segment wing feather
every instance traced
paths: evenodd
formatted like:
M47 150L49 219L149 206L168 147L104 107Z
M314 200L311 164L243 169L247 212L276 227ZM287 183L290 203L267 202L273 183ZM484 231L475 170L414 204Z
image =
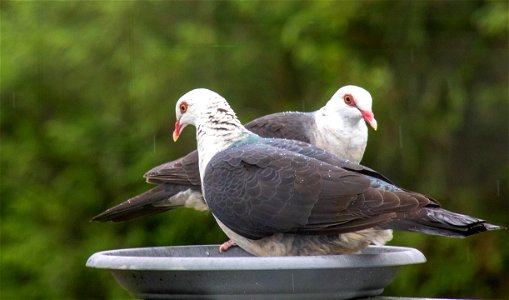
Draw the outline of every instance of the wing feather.
M387 223L396 217L398 212L410 207L424 205L404 191L396 193L371 187L369 177L298 153L264 144L249 144L228 149L214 156L205 170L204 193L212 212L227 226L238 233L249 238L256 239L276 233L328 234L355 231Z
M170 162L165 163L155 167L144 174L145 179L150 183L159 184L165 183L182 184L186 185L190 184L196 186L201 186L198 163L199 162L198 153L196 150L180 158Z

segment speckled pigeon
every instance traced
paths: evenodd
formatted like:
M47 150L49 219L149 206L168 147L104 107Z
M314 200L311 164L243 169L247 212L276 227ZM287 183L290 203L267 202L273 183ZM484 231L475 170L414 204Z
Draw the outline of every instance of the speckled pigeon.
M271 114L254 120L244 125L247 129L263 137L272 137L292 139L307 142L353 162L360 162L366 147L368 136L367 123L376 130L377 124L372 111L372 99L369 92L358 86L349 85L339 88L325 106L315 112L288 112ZM194 151L183 157L158 166L150 170L144 175L148 182L158 185L143 193L106 210L92 219L95 221L124 221L165 211L174 208L183 206L201 210L208 210L201 195L200 179L198 171L198 153Z
M195 125L202 191L209 209L226 235L243 249L257 256L312 255L355 253L372 243L378 236L377 228L391 228L452 237L463 237L477 233L501 228L479 219L445 210L434 200L424 195L397 187L375 171L358 164L344 160L326 151L300 141L261 137L249 131L241 124L225 99L216 93L206 89L195 89L183 95L176 104L176 122L173 137L175 141L187 125Z

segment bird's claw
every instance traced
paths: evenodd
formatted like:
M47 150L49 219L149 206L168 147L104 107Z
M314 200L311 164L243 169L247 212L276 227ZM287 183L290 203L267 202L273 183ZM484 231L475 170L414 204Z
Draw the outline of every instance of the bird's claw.
M231 248L231 247L235 246L235 242L232 240L228 240L219 246L219 252L221 253L225 252Z

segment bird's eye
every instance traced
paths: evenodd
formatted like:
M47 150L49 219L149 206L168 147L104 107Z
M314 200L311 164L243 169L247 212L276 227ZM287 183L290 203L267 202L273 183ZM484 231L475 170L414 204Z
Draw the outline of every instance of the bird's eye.
M353 106L354 104L354 100L352 95L348 94L347 94L343 96L344 102L348 105Z
M184 102L180 104L180 111L181 113L185 113L187 111L188 105L186 102Z

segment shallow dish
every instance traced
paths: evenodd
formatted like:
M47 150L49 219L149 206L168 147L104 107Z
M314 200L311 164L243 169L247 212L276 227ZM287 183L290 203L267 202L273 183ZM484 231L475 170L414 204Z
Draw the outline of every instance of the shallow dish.
M385 246L381 247L373 246L367 248L359 254L351 255L272 257L255 257L235 246L225 253L218 253L218 245L205 245L203 246L179 246L123 249L98 252L92 255L86 263L87 267L110 270L118 283L134 297L146 299L240 299L265 299L270 298L285 299L344 299L379 295L394 278L400 266L426 262L424 255L416 249L403 247Z

